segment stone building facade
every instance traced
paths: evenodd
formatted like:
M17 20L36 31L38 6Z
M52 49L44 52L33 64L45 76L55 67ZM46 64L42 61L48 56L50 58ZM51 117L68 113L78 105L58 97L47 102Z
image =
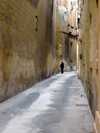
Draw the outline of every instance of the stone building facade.
M97 0L98 10L98 36L97 34L98 42L98 109L96 110L95 117L95 122L93 126L93 133L100 133L100 68L99 70L100 66L100 16L99 18L100 14L100 1L98 0Z
M57 3L57 17L56 22L57 20L56 36L56 45L58 52L58 62L59 64L62 60L64 62L65 66L65 71L77 70L77 31L78 33L77 24L77 18L76 20L77 12L77 0L58 0Z
M51 0L46 0L44 3L44 0L37 0L39 1L31 0L0 0L0 102L5 100L10 97L30 87L36 83L37 82L45 78L46 78L55 73L56 61L57 52L56 49L56 0L55 1Z
M95 111L97 110L98 106L98 37L97 39L98 33L98 1L94 0L78 0L78 17L79 21L78 23L79 33L78 42L79 50L78 52L80 56L82 53L82 58L81 60L79 56L79 79L80 77L85 88L88 98L89 103L92 111L93 115L95 115Z

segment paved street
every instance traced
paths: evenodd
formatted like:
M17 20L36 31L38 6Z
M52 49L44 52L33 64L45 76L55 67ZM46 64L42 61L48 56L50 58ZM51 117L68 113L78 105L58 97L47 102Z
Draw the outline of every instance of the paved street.
M63 74L57 74L53 76L48 79L41 82L37 84L31 88L19 94L5 102L0 104L0 133L92 133L93 131L92 127L94 121L89 108L85 92L84 91L83 87L80 80L77 79L77 72L67 72Z

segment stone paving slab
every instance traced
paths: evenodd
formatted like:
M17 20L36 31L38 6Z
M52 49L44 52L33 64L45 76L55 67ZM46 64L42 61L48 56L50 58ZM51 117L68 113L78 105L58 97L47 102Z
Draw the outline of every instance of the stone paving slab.
M78 80L77 76L77 72L67 72L63 74L57 74L53 76L48 79L41 82L37 84L31 88L0 104L0 133L92 133L93 131L93 124L94 120L89 107L85 92L80 80Z

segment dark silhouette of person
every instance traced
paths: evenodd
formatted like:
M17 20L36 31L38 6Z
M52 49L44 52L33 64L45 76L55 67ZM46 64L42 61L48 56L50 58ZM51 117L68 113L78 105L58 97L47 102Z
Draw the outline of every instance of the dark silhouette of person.
M64 63L62 61L61 65L60 63L61 73L65 72L63 71L64 67Z

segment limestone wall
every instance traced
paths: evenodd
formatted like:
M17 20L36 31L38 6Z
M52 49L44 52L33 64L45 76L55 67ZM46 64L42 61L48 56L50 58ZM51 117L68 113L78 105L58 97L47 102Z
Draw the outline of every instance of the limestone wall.
M56 54L56 48L55 39L56 29L54 28L56 24L55 17L56 13L55 8L53 11L52 8L52 1L50 0L46 0L44 3L44 0L38 0L36 4L35 2L31 0L0 0L0 101L3 101L8 98L30 87L39 81L50 76L51 75L55 72ZM54 2L54 9L55 7L56 6Z
M95 0L90 1L90 0L89 1L85 1L81 3L81 24L79 40L80 38L82 42L79 42L79 55L82 51L83 57L82 61L81 59L80 62L80 74L83 84L85 87L87 93L88 99L94 116L96 109L97 111L98 103L98 48L97 44L98 28L98 8L97 1Z
M77 9L76 11L77 5L77 0L73 1L74 0L58 0L57 9L58 9L57 12L57 21L56 19L57 23L56 34L57 35L56 40L56 44L58 52L58 62L61 62L63 59L63 61L65 65L65 71L76 70L77 70L77 42L75 37L70 37L73 36L76 34L77 22L76 23L77 19L76 20L77 13ZM70 45L71 43L73 44L71 49Z

